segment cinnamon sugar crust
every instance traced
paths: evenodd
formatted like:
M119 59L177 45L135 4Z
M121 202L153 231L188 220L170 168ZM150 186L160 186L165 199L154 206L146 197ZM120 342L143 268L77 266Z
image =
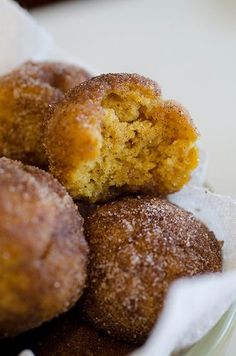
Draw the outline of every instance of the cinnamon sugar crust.
M1 272L0 285L0 338L17 334L37 326L42 323L69 309L81 296L85 283L86 276L88 247L83 234L83 220L72 200L63 187L49 174L35 167L25 166L21 163L4 158L0 158L0 268Z
M23 349L32 350L35 355L40 356L69 356L122 356L129 355L137 346L130 344L115 340L107 335L96 330L93 326L86 323L78 313L79 311L77 306L70 311L47 323L36 329L32 330L12 339L1 340L0 343L1 350L6 350L7 356L17 356Z
M189 180L192 170L198 165L198 152L196 145L198 133L187 111L180 105L173 101L162 100L160 87L153 81L136 74L106 74L91 79L70 90L64 99L54 109L47 126L45 143L50 165L50 171L63 183L74 198L93 202L110 200L124 192L138 192L159 195L164 195L177 191Z
M32 164L41 167L47 166L47 160L44 148L42 144L42 139L45 121L49 110L49 106L57 102L63 98L66 91L91 77L85 70L75 66L62 63L52 62L27 62L9 74L0 77L0 156L5 156L9 158L16 159L28 164Z
M114 337L131 342L138 343L144 341L149 334L160 314L164 305L166 294L171 283L178 278L195 276L201 274L222 271L222 243L216 240L213 232L191 214L163 199L152 197L136 197L108 203L100 207L85 220L85 233L90 249L88 276L88 286L83 297L83 311L87 319L96 327Z

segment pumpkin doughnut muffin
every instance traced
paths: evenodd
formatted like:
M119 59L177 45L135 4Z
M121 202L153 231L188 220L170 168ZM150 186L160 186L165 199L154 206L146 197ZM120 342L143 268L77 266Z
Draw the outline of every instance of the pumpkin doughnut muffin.
M48 124L46 136L46 148L49 158L51 172L64 184L74 198L84 199L93 202L109 199L124 192L132 192L153 193L159 195L164 195L177 191L189 180L191 172L198 164L198 153L195 142L198 137L198 133L185 109L174 101L164 101L161 97L161 91L156 83L144 77L134 74L105 74L92 79L71 90L66 96L54 109Z
M35 167L25 166L21 163L1 157L0 162L0 294L0 338L15 335L38 325L69 309L79 298L85 285L88 247L83 234L83 220L72 200L63 187L49 174Z
M76 85L90 78L90 75L82 69L78 67L62 63L46 62L37 63L31 62L27 62L15 70L8 74L0 77L0 156L5 156L9 158L21 160L22 162L42 167L47 165L47 161L42 142L42 138L44 125L44 121L48 113L49 105L57 102L63 98L65 92Z
M69 356L122 356L129 355L135 348L133 345L120 341L115 340L107 335L99 332L92 326L86 323L75 314L70 313L64 315L56 320L52 321L47 327L44 333L44 337L39 338L38 344L36 348L36 355L50 356L52 355Z
M85 233L90 249L88 276L88 286L82 298L82 308L87 320L93 323L95 327L119 339L136 342L142 342L147 337L159 316L164 304L165 296L172 281L182 277L190 277L205 273L222 271L222 245L205 225L199 221L191 214L163 199L155 197L137 197L135 198L126 198L122 200L106 204L99 208L85 220Z
M27 349L32 351L36 356L88 356L128 356L137 347L134 345L115 340L107 335L96 330L93 326L86 323L78 314L77 305L75 308L53 320L44 324L38 328L20 335L12 340L10 338L2 340L0 343L1 350L5 350L6 356L16 356L23 350Z

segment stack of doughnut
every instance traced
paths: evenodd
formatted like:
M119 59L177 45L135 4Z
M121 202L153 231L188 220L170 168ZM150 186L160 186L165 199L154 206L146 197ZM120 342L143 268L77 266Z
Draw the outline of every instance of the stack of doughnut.
M2 346L7 348L9 355L16 355L20 348L30 348L39 355L126 355L145 341L162 312L169 287L175 279L222 271L222 244L208 228L190 213L168 201L168 195L178 191L190 180L192 171L197 167L199 158L197 146L198 133L186 109L176 102L162 99L160 87L153 81L136 74L105 74L93 78L84 69L64 63L44 62L28 62L0 78L0 307L0 335ZM48 323L63 312L63 315ZM12 336L15 341L12 349Z

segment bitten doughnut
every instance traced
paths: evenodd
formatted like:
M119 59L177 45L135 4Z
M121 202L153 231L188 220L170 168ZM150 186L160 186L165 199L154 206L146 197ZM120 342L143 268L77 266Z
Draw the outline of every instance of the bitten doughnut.
M1 157L0 162L0 294L0 338L15 335L38 325L69 309L79 298L85 285L88 247L83 234L83 220L72 200L63 187L49 174L35 167L25 166L21 163Z
M171 282L180 277L193 276L205 273L218 272L222 270L222 245L208 228L191 214L163 199L150 197L127 198L106 204L99 208L85 220L85 233L90 249L90 253L88 273L88 286L82 299L83 303L83 311L87 319L97 327L110 335L119 339L136 342L144 341L154 325L163 307L166 294Z
M161 97L161 91L156 83L144 77L134 74L106 74L91 79L71 90L66 96L54 109L48 124L46 132L46 148L50 163L50 170L66 187L74 198L83 199L92 202L106 200L118 195L123 192L132 192L151 193L157 195L164 195L177 191L189 180L192 171L198 164L198 153L195 142L198 137L198 133L185 109L174 101L164 101Z
M27 62L15 70L8 74L0 77L0 155L19 160L25 163L43 167L47 165L47 160L42 142L43 129L45 120L48 114L49 105L57 102L63 98L65 92L69 89L90 78L89 74L81 68L63 63L45 62Z

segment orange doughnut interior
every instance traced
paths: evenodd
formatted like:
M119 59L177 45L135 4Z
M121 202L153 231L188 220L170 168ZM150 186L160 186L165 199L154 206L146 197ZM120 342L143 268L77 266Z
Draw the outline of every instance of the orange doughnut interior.
M165 101L157 95L149 95L148 91L134 86L128 90L114 89L107 91L99 103L100 110L96 125L92 124L91 113L90 118L91 122L79 119L71 128L67 133L67 139L71 138L65 158L61 157L61 165L63 160L67 162L58 175L57 167L59 164L55 163L55 154L51 162L52 172L60 179L75 198L83 198L93 202L106 199L120 191L151 193L159 195L165 195L179 190L189 180L192 170L198 165L198 151L195 143L198 134L188 114L180 105L170 101ZM84 151L83 145L91 148L88 153ZM54 125L55 130L59 129ZM72 113L71 108L70 121Z

